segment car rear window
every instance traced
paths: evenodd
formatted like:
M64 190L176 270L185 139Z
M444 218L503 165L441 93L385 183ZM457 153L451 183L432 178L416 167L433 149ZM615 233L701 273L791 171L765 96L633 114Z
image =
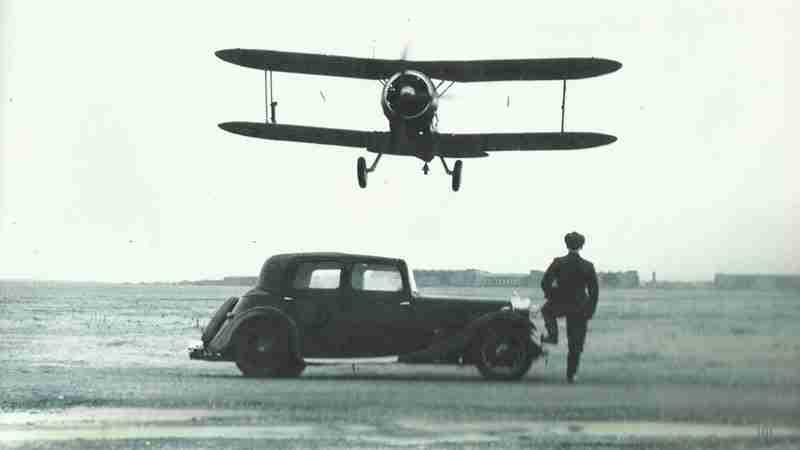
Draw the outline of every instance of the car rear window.
M387 264L359 263L354 265L351 277L351 285L354 290L391 292L398 292L402 290L403 284L401 273L397 267Z
M337 289L340 284L341 273L342 269L341 264L330 262L306 262L298 265L294 276L293 285L294 289Z

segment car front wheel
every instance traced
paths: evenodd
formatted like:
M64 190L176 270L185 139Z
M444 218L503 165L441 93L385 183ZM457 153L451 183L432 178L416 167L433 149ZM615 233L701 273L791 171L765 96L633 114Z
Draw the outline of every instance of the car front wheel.
M248 321L241 326L237 333L236 352L235 363L245 377L295 377L301 374L305 366L297 362L289 350L289 331L288 324L280 320L263 318Z
M477 347L477 368L484 378L495 380L515 380L521 378L531 367L534 357L534 349L525 333L510 329L503 329L499 327L490 327L482 334Z

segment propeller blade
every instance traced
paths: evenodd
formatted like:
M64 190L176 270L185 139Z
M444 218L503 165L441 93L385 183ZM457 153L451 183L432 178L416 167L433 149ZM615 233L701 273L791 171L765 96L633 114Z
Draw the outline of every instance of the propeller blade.
M411 44L410 41L407 41L403 49L400 60L405 61L406 61L408 56L410 45Z

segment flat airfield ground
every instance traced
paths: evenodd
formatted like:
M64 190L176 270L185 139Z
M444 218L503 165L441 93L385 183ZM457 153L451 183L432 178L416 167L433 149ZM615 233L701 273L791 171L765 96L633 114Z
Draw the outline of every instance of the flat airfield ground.
M243 294L247 288L30 283L1 283L0 288L0 448L532 448L800 448L800 293L698 289L668 290L647 289L603 290L596 318L591 322L578 385L564 384L566 342L552 349L547 364L540 360L520 382L503 383L484 381L473 367L393 365L309 367L301 378L288 380L244 379L233 364L189 361L185 350L189 341L199 338L199 328L227 296ZM508 299L511 289L427 289L428 294ZM519 293L541 303L539 291L522 289Z

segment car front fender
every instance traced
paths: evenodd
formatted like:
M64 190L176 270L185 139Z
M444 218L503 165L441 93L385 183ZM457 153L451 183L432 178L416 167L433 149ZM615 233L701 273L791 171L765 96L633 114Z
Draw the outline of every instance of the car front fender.
M532 325L527 317L509 310L501 310L485 314L473 320L462 330L447 338L437 342L422 350L400 356L400 362L413 363L425 363L457 355L469 356L466 354L474 341L484 330L493 325L513 329L517 328L527 334L531 331Z
M269 319L276 318L286 323L290 332L290 346L289 350L299 362L303 361L300 347L301 341L299 330L294 321L287 315L278 309L271 307L263 306L253 308L236 315L227 321L208 345L208 349L213 352L224 354L230 352L233 348L236 334L240 326L250 320L255 319L265 318Z

